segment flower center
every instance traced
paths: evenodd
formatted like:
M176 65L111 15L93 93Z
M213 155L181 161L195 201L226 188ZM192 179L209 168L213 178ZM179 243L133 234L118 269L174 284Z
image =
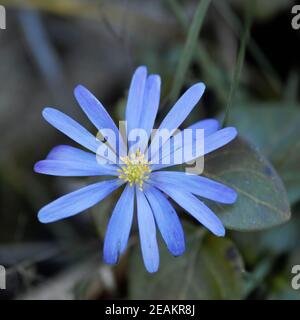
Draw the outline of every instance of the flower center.
M144 181L148 179L151 171L149 167L149 162L145 159L144 154L141 153L139 149L136 152L125 157L120 157L121 160L126 164L122 166L122 168L118 170L120 173L119 178L122 179L127 182L132 186L133 184L137 184L139 187L141 191L143 186Z

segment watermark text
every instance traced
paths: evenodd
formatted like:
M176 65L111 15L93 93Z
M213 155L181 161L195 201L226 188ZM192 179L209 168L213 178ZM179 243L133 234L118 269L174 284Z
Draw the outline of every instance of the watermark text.
M6 10L4 6L0 5L0 29L6 29Z
M0 265L0 290L5 290L6 288L6 270L4 266Z

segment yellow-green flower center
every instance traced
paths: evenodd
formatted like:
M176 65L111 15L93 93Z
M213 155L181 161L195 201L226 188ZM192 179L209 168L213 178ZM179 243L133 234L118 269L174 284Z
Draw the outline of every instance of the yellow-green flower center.
M149 163L145 158L144 154L141 153L139 149L136 152L125 157L121 157L119 158L123 161L125 165L122 166L122 168L118 170L120 173L119 178L122 179L130 184L130 186L133 186L133 184L137 184L139 186L140 190L142 190L144 181L148 179L151 171L149 167Z

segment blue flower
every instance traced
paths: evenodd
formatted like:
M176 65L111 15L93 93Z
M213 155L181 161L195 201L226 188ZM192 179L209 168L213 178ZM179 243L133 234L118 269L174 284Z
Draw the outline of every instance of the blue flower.
M106 156L107 163L100 164L95 154L104 143L67 115L53 108L44 108L43 117L54 127L91 152L66 145L60 145L52 149L45 160L37 162L34 167L35 172L45 174L59 176L113 176L111 179L92 184L63 196L43 207L37 215L42 223L54 222L77 214L97 204L114 191L124 185L122 193L116 204L107 227L103 251L104 261L109 264L117 264L120 255L126 250L136 204L140 243L145 267L150 272L157 272L159 264L159 253L156 235L157 226L170 252L175 256L181 255L185 250L184 232L176 211L168 199L171 199L217 236L224 236L225 230L221 221L197 196L225 204L235 203L237 195L235 191L220 183L198 175L189 175L184 172L164 170L168 167L175 166L174 162L165 163L161 161L154 164L147 151L148 140L141 139L138 146L133 153L127 154L126 143L114 122L101 103L82 85L75 87L75 96L81 108L103 137L107 128L116 135L116 144ZM149 137L153 128L159 105L161 80L158 75L147 75L147 69L142 66L135 71L130 86L126 111L127 135L135 128L143 129ZM204 83L197 83L187 90L175 104L160 124L159 129L168 129L170 133L167 138L173 141L172 132L180 126L201 98L205 88ZM201 120L188 128L193 129L204 129L204 155L227 144L237 136L237 130L232 127L220 129L218 121L213 119ZM168 155L173 155L179 150L172 145ZM162 161L161 149L157 149L155 155ZM115 161L112 156L116 156L119 161ZM151 145L155 146L152 139Z

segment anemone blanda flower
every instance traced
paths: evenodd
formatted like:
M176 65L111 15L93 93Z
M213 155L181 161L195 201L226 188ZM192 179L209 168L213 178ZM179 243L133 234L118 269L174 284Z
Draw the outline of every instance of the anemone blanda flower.
M184 232L178 216L169 199L171 199L217 236L224 236L225 230L221 221L198 197L226 204L234 203L237 196L235 191L220 183L201 176L188 175L184 172L163 170L174 165L172 161L168 163L152 164L147 151L148 140L141 141L139 147L134 153L126 154L125 142L114 122L100 102L83 86L79 85L75 89L74 94L81 108L101 134L106 127L116 134L118 150L113 150L120 163L115 163L109 159L107 164L98 164L96 153L102 142L70 117L53 108L44 108L43 117L54 127L91 152L86 151L67 145L60 145L53 148L45 159L36 163L34 169L38 173L59 176L113 176L111 179L92 184L63 196L43 207L37 215L42 223L54 222L77 214L100 202L115 190L124 185L122 193L115 206L106 230L103 252L104 261L109 264L117 263L120 255L126 250L136 204L140 243L145 267L150 272L157 272L159 264L159 252L156 236L156 224L170 252L175 256L181 255L185 250ZM160 95L160 77L156 75L147 75L147 69L142 66L135 71L130 86L126 110L127 136L131 129L141 128L150 136L158 110ZM175 130L180 126L201 98L205 88L204 83L198 83L189 88L175 104L160 124L159 129ZM188 128L193 129L204 129L204 155L226 145L238 135L236 129L231 127L220 129L218 121L213 119L201 120ZM175 151L171 147L170 154ZM169 139L173 139L170 134Z

